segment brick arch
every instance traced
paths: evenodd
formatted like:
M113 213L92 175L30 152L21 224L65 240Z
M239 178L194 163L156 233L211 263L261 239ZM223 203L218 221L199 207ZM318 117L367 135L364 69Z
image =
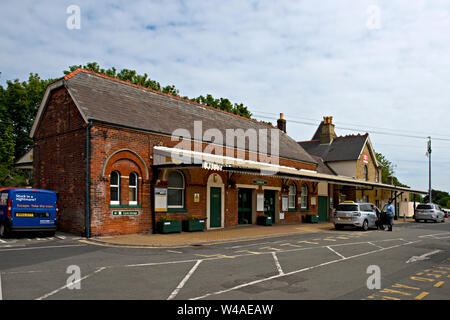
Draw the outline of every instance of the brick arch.
M135 152L129 149L121 149L116 151L107 157L103 164L102 171L102 176L106 176L106 172L110 172L114 164L119 161L123 160L127 160L132 162L139 168L140 172L136 172L143 178L145 173L145 179L149 180L149 171L147 166L144 160Z

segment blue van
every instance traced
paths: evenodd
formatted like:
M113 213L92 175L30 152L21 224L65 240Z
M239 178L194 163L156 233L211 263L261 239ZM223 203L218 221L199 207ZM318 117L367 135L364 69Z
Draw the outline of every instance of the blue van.
M6 237L10 232L21 231L32 231L47 232L51 234L55 233L57 224L58 212L57 196L55 192L46 190L36 189L31 189L12 188L8 189L4 189L0 191L0 237Z

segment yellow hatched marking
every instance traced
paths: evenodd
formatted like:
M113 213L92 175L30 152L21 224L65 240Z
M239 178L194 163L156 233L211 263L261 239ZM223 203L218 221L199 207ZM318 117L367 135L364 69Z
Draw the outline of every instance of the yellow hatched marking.
M432 271L435 273L438 273L447 274L447 271L437 270Z
M264 249L276 251L281 251L281 249L270 247L262 247L258 249L262 250Z
M416 273L416 275L423 275L425 273L422 272L420 273Z
M423 292L414 298L417 300L420 300L429 294L428 292Z
M437 278L439 278L443 275L438 275L430 273L428 273L425 275Z
M299 247L303 247L300 245L295 245L290 243L286 243L284 244L280 244L280 246L286 246Z
M299 241L296 243L300 243L315 244L320 244L318 242L304 241Z
M338 236L340 237L334 237L337 239L346 240L350 239L348 237Z
M238 253L248 253L257 255L259 254L263 254L262 252L258 252L246 250L241 250L237 251L234 252Z
M419 277L418 277L413 276L409 278L416 281L425 282L433 282L436 280L432 279Z
M412 295L409 293L396 290L388 289L384 289L379 292L386 293L392 293L408 296Z
M331 241L335 242L337 240L330 238L325 238L323 239L327 241Z
M398 288L410 289L415 290L420 290L420 288L408 286L400 284L395 284L391 287Z
M450 268L448 267L439 266L438 268L440 269L444 269L450 271Z
M443 281L439 281L441 282L438 282L433 286L438 288L442 286L442 284L446 283Z
M382 300L401 300L398 298L386 296L382 296Z

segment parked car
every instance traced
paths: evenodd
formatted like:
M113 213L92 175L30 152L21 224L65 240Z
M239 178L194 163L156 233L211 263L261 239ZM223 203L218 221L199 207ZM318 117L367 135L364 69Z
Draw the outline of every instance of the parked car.
M376 221L376 214L372 208L372 204L368 203L356 203L352 201L346 201L338 205L337 209L334 214L334 223L335 229L341 229L345 226L351 226L360 228L365 231L371 228L377 228Z
M424 222L428 221L441 222L445 222L445 214L440 208L438 205L431 203L427 203L429 204L421 204L417 205L416 210L415 208L414 218L416 222L423 220Z
M445 218L449 218L450 210L450 209L442 209L443 213L444 211Z
M46 190L33 189L9 188L0 191L0 237L6 237L10 232L21 231L31 231L46 232L50 234L54 234L56 230L58 214L57 196L55 192Z

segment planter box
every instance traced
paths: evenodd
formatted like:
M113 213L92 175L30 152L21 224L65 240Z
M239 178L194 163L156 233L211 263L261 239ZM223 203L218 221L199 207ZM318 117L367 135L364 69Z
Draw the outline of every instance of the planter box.
M170 233L174 233L181 232L182 230L182 228L181 221L159 221L157 225L159 234L160 233L165 233L163 234Z
M271 217L263 216L258 216L257 219L257 223L258 225L271 226L272 224L272 219Z
M205 219L200 219L198 220L184 220L183 223L183 231L191 232L196 231L204 231L205 225Z
M315 215L308 215L304 216L304 222L309 223L318 223L319 219L319 216Z

